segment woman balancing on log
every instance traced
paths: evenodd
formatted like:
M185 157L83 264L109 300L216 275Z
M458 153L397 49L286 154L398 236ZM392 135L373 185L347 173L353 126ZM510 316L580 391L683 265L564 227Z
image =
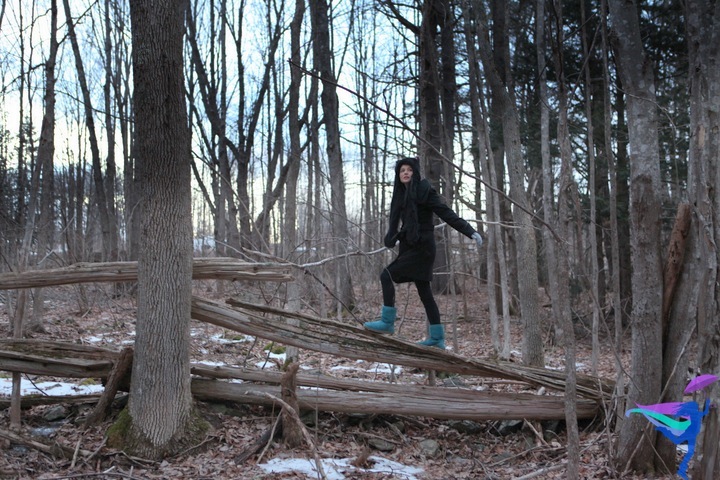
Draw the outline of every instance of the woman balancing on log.
M380 275L383 297L383 305L380 318L363 324L365 328L378 333L393 334L397 312L395 305L395 283L414 282L420 299L424 306L429 324L428 337L417 344L445 349L445 332L440 320L440 313L431 288L433 265L436 254L436 245L434 236L433 213L453 228L476 242L479 248L483 242L481 235L465 220L459 217L451 208L447 206L428 180L421 178L418 158L403 158L396 162L394 184L390 210L389 225L384 241L385 247L392 248L399 242L399 253L395 260L385 267Z

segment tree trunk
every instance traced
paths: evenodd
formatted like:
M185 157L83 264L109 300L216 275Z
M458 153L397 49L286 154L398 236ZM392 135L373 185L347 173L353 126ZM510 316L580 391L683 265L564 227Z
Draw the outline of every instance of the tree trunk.
M509 358L510 347L508 334L504 336L506 349L501 345L498 312L503 311L503 319L508 321L507 326L509 330L508 306L506 276L500 273L506 271L506 263L498 260L504 258L504 249L502 241L502 235L498 226L499 210L498 204L500 200L497 196L494 172L494 161L491 157L490 140L486 116L483 106L484 99L482 94L483 84L475 41L477 32L474 24L475 14L469 2L462 2L463 12L463 23L468 59L471 115L473 128L473 152L476 175L480 175L476 184L476 205L480 207L481 184L485 183L488 187L485 191L485 217L487 225L487 275L486 280L491 332L491 342L495 352L503 358ZM503 308L498 308L498 298ZM479 207L476 211L479 217ZM496 279L500 276L500 282Z
M71 42L76 67L77 75L83 97L83 102L86 126L88 133L92 163L93 178L97 205L99 214L103 249L102 256L103 260L114 260L117 252L117 233L114 220L108 207L110 200L114 204L114 200L108 198L102 171L99 146L95 127L94 112L92 104L92 100L87 82L79 44L75 31L74 22L71 15L69 0L63 0L64 9L68 31L68 36Z
M37 154L37 162L41 170L40 209L37 225L38 251L39 263L43 263L54 247L55 230L54 225L55 220L54 197L54 163L53 159L55 151L54 145L55 125L55 70L58 47L57 32L58 13L57 2L53 0L51 6L50 46L48 56L45 65L45 90L44 99L45 109L41 126L40 139ZM44 293L42 289L38 289L34 292L33 301L33 314L27 328L32 331L41 330L44 311Z
M564 69L564 35L562 15L562 0L554 0L553 7L556 15L555 46L555 67L558 84L558 115L557 136L561 162L557 204L558 208L557 223L557 233L562 240L555 245L555 252L560 254L556 257L557 298L552 300L558 303L557 329L565 356L566 387L564 396L567 431L567 453L568 457L566 478L572 480L579 478L580 449L576 410L576 344L570 297L570 274L569 261L570 253L566 248L571 242L573 220L572 213L573 193L577 189L573 179L572 152L570 137L568 113L568 98L566 80Z
M597 374L600 354L600 343L599 334L602 311L601 303L604 297L600 297L600 276L598 238L597 191L596 193L597 179L594 132L593 117L594 119L592 89L592 80L590 66L597 64L590 59L590 48L588 44L586 7L587 1L581 0L580 4L581 12L583 56L586 59L584 69L585 90L586 94L585 103L585 108L587 131L588 173L588 193L590 205L590 215L587 232L590 245L590 273L589 271L592 303L592 322L591 331L592 345L591 366L593 374Z
M322 90L321 97L326 135L326 150L328 161L331 192L331 226L333 235L336 240L338 254L345 253L349 246L349 235L345 196L345 184L339 124L339 104L336 88L336 81L332 61L332 53L330 43L330 20L328 16L328 5L326 0L311 0L309 4L311 13L313 36L313 48L315 67L321 76ZM341 307L353 312L355 306L352 278L345 258L335 262L338 298Z
M523 344L522 348L523 362L527 365L540 366L544 365L544 356L541 332L541 323L538 287L537 245L528 196L525 186L525 167L522 154L519 118L512 93L502 80L497 67L490 56L491 50L487 25L483 18L478 18L479 35L479 49L486 75L492 89L497 92L496 101L503 101L500 106L502 113L503 133L511 196L513 203L513 216L517 225L517 264L522 270L518 276L519 293L523 330ZM478 9L479 14L484 15L483 9Z
M661 193L657 115L652 61L646 54L642 41L636 2L621 0L609 0L610 16L617 38L619 55L617 60L619 72L627 97L627 117L630 151L630 224L632 255L632 351L628 399L631 404L652 404L660 402L662 371L656 367L662 364L662 350L657 346L662 344L662 267L660 243L661 235ZM628 417L621 425L617 458L621 472L627 467L647 474L664 464L672 464L675 458L657 458L655 452L655 430L646 430L647 420L640 415Z
M283 229L283 258L290 260L297 255L298 240L297 236L298 214L298 180L300 172L302 153L301 141L300 94L302 73L299 67L291 67L290 74L290 85L288 95L288 132L290 147L289 155L292 160L292 164L288 173L287 186L285 196L285 213ZM301 35L302 21L305 14L305 0L296 0L293 19L290 26L291 48L291 62L296 65L301 65ZM287 287L288 297L288 308L300 310L301 305L301 296L299 287L301 283L299 271L294 281L289 283ZM292 346L287 349L287 358L292 362L297 362L299 357L299 351L297 347Z
M147 167L142 245L138 269L138 315L130 399L128 406L130 425L123 440L126 450L146 458L160 458L184 449L184 442L198 423L194 417L190 383L189 343L192 260L192 243L190 169L190 138L187 123L183 68L183 39L186 4L181 0L166 0L149 3L139 0L130 2L133 39L134 106L136 115L137 155Z
M687 318L697 318L698 357L697 373L717 373L720 366L720 326L718 269L720 265L720 251L717 247L720 237L720 167L720 141L717 134L720 129L720 63L716 47L720 37L720 8L717 3L698 0L688 0L685 5L685 15L688 33L690 85L690 142L688 172L689 201L694 208L694 216L686 271L693 273L682 280L698 290L689 296L690 300ZM698 450L696 466L693 471L693 478L716 478L720 473L720 418L716 407L704 421L705 429ZM717 399L720 394L720 389L716 383L708 392L708 398ZM683 298L685 292L678 292L678 298Z

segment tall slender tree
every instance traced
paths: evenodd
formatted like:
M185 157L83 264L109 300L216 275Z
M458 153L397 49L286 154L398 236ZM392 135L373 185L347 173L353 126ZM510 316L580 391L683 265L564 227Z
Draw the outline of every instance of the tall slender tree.
M654 71L653 63L646 53L640 31L638 1L608 0L610 18L617 37L618 69L627 98L627 118L630 152L630 223L632 253L632 350L628 398L631 403L651 404L660 402L661 386L661 369L655 367L662 364L662 326L662 268L660 243L661 235L661 192ZM620 468L628 467L643 472L654 471L656 459L654 450L655 432L645 430L646 421L638 416L632 416L621 424L617 456Z
M54 177L55 132L56 76L55 72L59 43L57 38L58 16L57 0L52 0L50 7L50 18L49 47L48 56L45 62L45 78L44 109L37 155L37 161L41 170L40 207L37 225L38 249L38 254L40 261L44 261L48 252L53 250L55 237ZM42 321L44 313L44 289L36 289L33 298L33 316L27 328L34 330L42 330Z
M313 60L316 69L319 73L322 85L321 99L326 137L326 147L331 194L331 226L333 235L338 246L338 253L345 253L349 246L349 233L345 194L345 182L342 155L339 119L339 103L336 86L336 77L333 65L333 55L330 34L330 19L328 15L328 4L326 0L310 0L309 5L313 35ZM342 258L336 264L335 278L339 302L347 309L354 309L353 282L346 259Z
M75 28L75 21L72 16L69 0L63 0L64 11L66 19L66 23L74 57L78 81L82 95L85 119L92 161L92 169L96 203L99 213L103 247L102 258L106 260L115 260L117 256L117 225L114 218L114 199L109 196L104 178L98 138L95 123L95 115L81 51L80 45ZM114 178L114 171L110 175Z
M524 270L518 275L520 304L523 327L523 362L529 365L544 366L544 355L541 334L541 322L538 289L539 284L537 260L537 244L528 194L525 188L525 167L523 162L520 127L520 121L513 93L508 84L503 79L491 54L490 39L486 16L483 8L478 8L478 42L481 58L490 87L494 92L494 98L502 115L503 138L510 186L510 193L513 203L513 217L518 227L517 234L517 265Z
M683 296L689 299L686 310L680 310L679 315L697 319L698 357L697 369L698 373L717 372L720 367L720 325L718 307L719 292L718 277L720 266L720 250L717 246L720 239L720 141L717 134L720 129L720 61L715 46L720 39L720 5L716 2L708 2L700 0L688 0L685 5L686 30L688 35L690 84L690 145L688 161L688 190L690 202L694 209L693 222L690 237L691 246L687 256L689 260L683 282L689 284ZM709 416L704 422L705 426L702 442L697 455L699 459L692 478L716 478L720 473L720 416L717 409L711 409ZM708 393L708 398L716 399L720 390L716 384Z

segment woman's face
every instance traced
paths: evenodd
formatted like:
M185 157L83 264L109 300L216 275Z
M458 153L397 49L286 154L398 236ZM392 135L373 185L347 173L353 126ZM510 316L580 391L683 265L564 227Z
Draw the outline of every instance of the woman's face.
M406 184L406 185L411 181L413 173L413 169L410 165L404 164L400 166L399 175L399 176L401 183Z

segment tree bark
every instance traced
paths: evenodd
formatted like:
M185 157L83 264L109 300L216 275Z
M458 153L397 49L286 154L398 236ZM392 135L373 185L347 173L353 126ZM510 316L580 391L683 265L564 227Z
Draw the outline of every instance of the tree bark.
M190 132L187 125L183 68L183 40L186 5L184 0L165 0L149 3L139 0L130 2L133 38L134 98L137 144L137 155L147 167L142 244L138 267L138 314L130 400L128 406L130 425L124 440L127 449L143 457L158 458L179 451L195 420L190 385L189 344L192 261L192 243L190 171Z
M537 259L537 245L528 196L525 186L525 168L522 152L519 119L512 93L505 84L490 54L492 50L490 46L488 28L485 20L482 16L477 23L479 28L478 37L481 58L489 83L495 94L495 101L502 102L498 107L502 112L503 132L510 185L510 191L513 202L513 216L517 225L517 264L523 270L518 276L519 293L523 330L523 344L522 349L523 361L526 365L537 366L544 366L544 356L541 332L541 320L538 293L539 285ZM478 14L484 15L483 9L478 9Z
M345 197L345 184L339 123L339 102L336 90L336 79L332 61L332 53L330 43L330 20L328 16L328 4L326 0L309 0L313 36L313 48L315 67L321 76L322 88L321 100L326 134L326 144L331 192L331 228L336 241L338 255L346 252L350 242ZM355 308L352 277L348 265L344 259L336 262L335 282L340 307L352 312Z
M685 13L689 51L690 93L690 143L688 169L688 186L689 200L693 208L693 225L690 233L687 271L694 275L683 276L683 283L687 282L690 291L688 309L679 313L697 319L698 356L697 373L717 373L720 366L720 316L718 304L720 289L718 281L720 264L720 251L717 246L720 239L720 157L720 114L720 59L715 45L720 41L720 8L717 3L698 0L690 0L685 3ZM720 473L720 418L715 407L704 421L705 429L699 444L696 466L692 471L693 478L716 478ZM720 395L720 388L716 384L707 391L708 397L716 400Z
M295 413L289 412L286 407L283 407L281 415L283 442L286 448L295 448L301 445L303 440L302 429L294 419L300 413L298 398L297 382L296 378L299 367L298 363L291 363L283 375L280 382L281 398Z
M97 205L100 218L103 250L102 255L103 260L115 260L117 256L117 231L115 221L111 216L111 211L108 207L111 201L114 206L114 200L108 197L102 171L99 146L95 127L94 112L92 104L92 100L87 82L79 43L75 32L75 28L70 9L69 0L63 0L64 9L68 30L68 34L73 50L78 79L83 99L86 126L88 133L92 163L93 179Z
M612 24L617 35L618 49L618 69L627 97L627 117L630 152L630 222L632 257L632 329L631 380L627 397L630 403L653 404L660 402L661 380L662 350L657 347L662 344L662 268L660 243L661 235L661 197L657 111L655 95L653 63L646 53L642 42L636 1L611 0L608 2ZM656 433L645 429L648 421L638 415L626 419L621 425L617 457L621 471L627 466L634 470L648 473L665 464L671 464L675 458L657 458L654 449Z

